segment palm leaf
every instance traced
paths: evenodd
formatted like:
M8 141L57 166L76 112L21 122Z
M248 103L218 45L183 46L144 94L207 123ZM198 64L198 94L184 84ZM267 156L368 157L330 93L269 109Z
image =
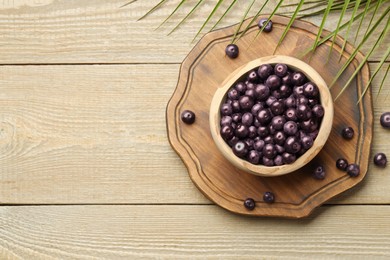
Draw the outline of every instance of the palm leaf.
M301 55L299 55L301 58L308 54L311 51L324 43L330 39L335 35L335 30L325 36L320 40L317 43L314 48L312 47L310 47L304 51ZM362 12L352 18L353 22L354 22L360 18L360 17L364 16L365 12ZM347 26L349 22L347 22L340 26L340 30L342 30ZM371 6L368 10L370 10L375 7Z
M380 23L389 12L390 11L390 7L389 6L386 10L378 20L368 32L367 36L362 39L362 40L352 53L345 64L344 64L335 77L329 87L330 88L333 86L341 75L349 65L355 57L358 52L363 45L368 39L378 26ZM375 42L378 43L378 42L379 41Z
M133 0L129 2L124 4L121 6L119 7L121 8L125 7L139 0Z
M381 5L382 1L383 0L379 0L375 6L375 9L373 15L371 17L369 24L366 29L366 31L363 37L365 37L367 34L369 27L370 29L371 23L372 23L375 16L378 10L380 5Z
M368 13L371 1L372 0L368 0L366 3L365 10L364 8L363 14L360 21L360 22L358 26L358 30L357 28L354 40L354 44L355 44L361 28L361 26L364 20L366 14Z
M280 0L279 2L274 9L270 15L267 20L262 27L257 33L254 39L255 39L262 33L264 29L268 24L269 22L278 10L282 4L284 0ZM252 44L254 40L250 43Z
M159 28L167 22L177 11L186 1L187 0L181 0L181 1L172 12L157 28Z
M364 96L366 92L369 88L370 85L372 81L376 76L377 74L380 70L387 59L390 55L390 46L389 46L385 55L383 55L383 56L377 67L375 71L370 78L368 82L364 88L364 90L361 96L358 101L358 104ZM383 82L380 87L380 91L383 84ZM386 74L385 75L386 77Z
M389 73L390 65L389 63L386 70L386 71L382 80L380 84L377 96L378 98L378 96L381 91L385 81Z
M223 0L218 0L218 1L213 9L209 15L206 20L201 27L193 39L192 42L194 42L197 37L201 32L207 24L209 21L213 16L223 2Z
M143 19L148 16L148 15L152 13L163 5L167 0L162 0L151 9L146 13L137 20L139 21Z
M237 29L236 30L234 35L232 39L232 43L235 42L235 38L236 39L239 32L241 28L243 23L244 23L245 19L247 16L249 12L256 0L252 0L252 1L244 13L243 18L242 18L240 23Z
M295 20L299 11L303 5L305 1L306 0L300 0L300 1L297 6L294 12L294 13L290 19L283 33L278 42L277 46L275 48L274 53L275 55L276 50L280 45L284 39L288 32L291 26Z
M325 24L326 19L330 12L331 6L332 8L333 0L329 0L328 4L327 5L326 9L323 15L323 17L321 23L319 27L319 30L316 36L316 38L310 50L308 51L312 51L314 52L318 45L319 40L322 34L323 29ZM310 56L310 60L311 58L313 56Z
M233 0L232 2L223 14L219 19L210 30L211 31L218 25L227 14L235 4L237 1L238 0Z
M347 9L347 7L349 4L350 0L346 0L344 4L338 21L335 31L335 35L333 37L331 45L329 50L327 59L326 64L329 61L334 45L336 37L339 31L340 27L340 25Z
M266 0L263 4L262 6L252 19L250 22L239 36L237 40L239 40L242 36L246 34L246 33L252 25L258 18L260 15L262 11L269 1L270 0Z
M376 48L381 43L388 31L390 27L389 20L390 22L390 17L388 18L386 27L381 33L378 40L375 43L370 50L363 60L355 70L347 82L338 94L335 99L336 100L337 100L349 85L355 77L359 72L363 66L364 66L368 59ZM390 51L390 49L387 50Z
M339 60L341 60L342 55L344 51L347 41L350 31L352 23L353 23L353 19L350 19L349 23L348 24L346 34L344 38L344 43L343 43L341 51L340 50ZM358 8L359 8L361 0L356 0L355 7L353 10L351 17L355 17Z
M199 0L198 2L184 18L167 34L169 35L171 34L180 27L182 23L188 19L200 5L200 4L204 2L206 0Z

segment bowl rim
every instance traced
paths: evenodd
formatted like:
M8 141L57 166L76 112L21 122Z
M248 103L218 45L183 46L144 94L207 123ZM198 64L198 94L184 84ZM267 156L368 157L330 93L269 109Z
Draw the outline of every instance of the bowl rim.
M240 169L255 175L262 176L278 176L290 173L302 167L311 161L320 151L325 144L330 134L332 128L334 112L332 96L325 81L315 69L305 62L294 57L282 55L273 55L256 59L249 62L238 68L229 75L226 79L217 89L211 101L209 119L211 135L214 141L220 151L227 160ZM223 139L220 135L220 107L227 95L228 90L245 74L251 70L264 64L275 64L282 63L295 70L303 72L307 78L319 87L321 104L324 108L325 112L318 135L314 141L313 146L297 159L294 163L277 166L272 166L256 165L251 163L236 156L233 152L231 148Z

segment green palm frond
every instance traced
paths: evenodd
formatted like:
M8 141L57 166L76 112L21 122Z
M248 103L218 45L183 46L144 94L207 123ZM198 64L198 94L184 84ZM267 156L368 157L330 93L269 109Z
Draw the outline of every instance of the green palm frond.
M344 40L342 44L339 59L339 63L346 47L347 41L352 31L356 31L355 35L352 36L355 49L347 60L341 67L333 81L330 85L331 88L355 58L356 54L364 47L369 50L363 61L342 88L336 99L341 95L352 81L354 77L365 63L378 48L381 44L388 46L389 15L390 11L389 6L390 0L296 0L286 3L282 0L277 1L261 0L252 0L247 3L232 40L233 43L237 42L255 24L265 8L269 3L274 5L273 11L268 15L268 19L263 28L264 28L275 14L281 14L290 16L290 20L287 25L280 38L274 51L281 45L295 20L315 16L321 17L321 23L313 45L303 52L301 57L315 52L317 47L330 40L331 42L328 58L334 46L336 37L340 32L344 32ZM206 26L214 17L219 17L210 30L215 29L231 10L243 8L243 5L237 6L237 0L218 0L202 25L195 35L194 40L201 34ZM375 70L364 89L359 100L359 102L369 88L373 79L389 59L389 48L382 57ZM180 28L180 26L192 16L206 0L198 0L192 8L173 28L168 35ZM338 20L336 26L325 35L323 35L325 25L330 13L338 13ZM159 26L164 26L168 20L173 19L174 15L179 12L188 1L184 0L177 0L178 4L166 19ZM167 3L167 0L161 0L147 12L137 20L141 20L162 7ZM255 13L243 29L244 22L257 2L261 2L261 5ZM379 90L383 89L382 88L389 70L389 64L381 83ZM342 21L347 12L352 16L346 23ZM120 7L124 7L136 2L138 0L131 0ZM368 21L368 25L366 30L361 30L364 21ZM263 29L259 29L254 39L262 33ZM375 31L376 38L368 41L369 38L373 37ZM221 7L223 3L228 3L226 8ZM357 27L353 27L353 23L358 23ZM291 9L286 13L285 8ZM382 13L377 19L378 13Z
M256 0L252 0L252 1L249 5L244 13L244 15L237 29L236 30L234 35L232 39L232 42L234 42L237 37L238 34L242 26L242 25L246 18L249 12Z
M346 0L343 6L338 22L336 26L335 33L335 35L333 37L330 49L329 50L327 59L326 63L328 62L332 52L336 38L340 29L340 27L341 23L346 11L349 4L350 0Z
M282 35L279 40L276 47L275 46L274 55L276 51L276 50L280 45L284 39L288 32L291 26L297 17L297 16L305 1L306 0L300 0L300 1L296 7L296 8L284 31L283 31Z

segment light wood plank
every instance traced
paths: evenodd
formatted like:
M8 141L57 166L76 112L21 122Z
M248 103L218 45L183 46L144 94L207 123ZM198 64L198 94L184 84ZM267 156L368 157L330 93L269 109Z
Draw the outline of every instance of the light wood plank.
M202 259L206 258L221 259L253 258L310 259L385 259L390 258L390 229L388 222L390 207L382 206L344 206L322 207L311 218L300 220L293 220L246 218L229 213L215 206L100 206L0 207L0 258L5 259L125 259L136 258L181 259L186 258Z
M0 203L30 204L105 203L210 203L193 185L182 162L170 146L167 139L165 119L165 107L176 85L179 65L121 65L99 66L0 66L0 73L0 185ZM350 191L346 195L332 201L332 203L390 203L390 194L388 190L390 183L390 168L380 169L371 163L368 176L362 185ZM390 144L389 133L378 125L381 112L390 111L389 81L386 81L382 94L375 103L375 131L372 152L382 151L390 155ZM373 82L374 94L378 89L378 78ZM384 70L378 76L383 76Z
M195 4L195 0L189 1L161 30L153 31L170 13L179 1L169 1L164 7L140 22L135 21L160 0L144 1L138 1L134 4L124 8L120 8L127 0L54 1L50 0L38 1L19 1L0 1L0 64L70 63L176 63L181 62L194 45L191 41L215 5L210 2L206 1L197 13L176 32L169 37L165 36ZM219 28L235 24L240 20L249 1L238 1L236 11L229 13L225 20L220 24ZM327 19L326 28L333 28L337 23L338 19L336 15L332 15ZM379 60L386 48L384 43L370 60ZM318 25L322 22L320 16L306 19ZM271 0L269 5L264 9L264 13L270 13L275 2ZM261 0L257 2L250 15L254 15L261 5ZM366 53L375 37L370 37L369 42L362 50ZM368 19L361 28L367 28ZM223 8L216 13L222 15ZM211 24L203 31L207 32L210 28ZM217 22L217 17L210 21ZM352 32L357 29L353 27ZM225 6L230 2L226 1Z

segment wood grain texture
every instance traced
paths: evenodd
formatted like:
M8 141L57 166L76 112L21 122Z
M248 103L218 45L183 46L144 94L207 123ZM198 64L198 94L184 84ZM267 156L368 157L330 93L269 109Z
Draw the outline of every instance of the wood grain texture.
M272 55L272 47L276 45L289 19L279 16L274 16L272 33L262 35L256 42L252 42L252 36L258 32L258 26L253 26L242 39L239 46L242 50L236 59L229 59L224 52L228 39L236 31L233 26L206 35L187 56L181 67L178 85L167 107L167 121L169 141L184 162L195 185L211 200L225 209L240 214L260 216L280 216L298 218L306 216L322 203L360 183L367 173L372 136L373 115L371 94L369 91L358 107L356 104L363 87L367 84L369 76L367 63L345 93L334 104L334 121L328 123L332 130L324 147L310 163L286 175L273 177L256 176L246 172L230 162L229 157L224 156L213 140L220 133L214 129L214 137L210 131L210 122L219 111L213 103L214 97L223 94L224 84L230 85L228 78L243 66L255 67L250 64L258 54L265 56ZM343 40L338 38L331 54L328 66L323 66L324 55L329 52L330 41L323 45L311 58L305 56L303 60L319 73L325 81L324 85L330 85L341 66L353 51L352 46L348 45L341 62L338 61ZM316 36L312 32L317 30L314 25L304 22L297 22L286 39L289 44L282 44L277 54L295 57L313 43ZM334 99L355 70L356 66L361 63L363 57L360 53L330 90ZM335 167L335 163L339 157L360 165L360 175L352 178ZM188 109L198 115L195 123L191 125L184 124L180 119L181 112ZM326 178L320 181L313 178L313 170L319 165L325 166ZM355 131L354 139L347 141L341 137L341 130L350 125ZM271 190L275 195L275 203L271 204L263 202L263 193ZM246 198L253 198L258 206L249 212L243 205ZM322 119L326 122L326 116Z
M160 0L138 1L133 5L123 8L119 7L130 0L48 1L32 1L43 5L35 6L27 1L0 1L0 64L92 63L180 63L193 47L192 39L215 5L206 1L196 14L192 16L188 22L184 23L181 29L169 37L165 36L195 4L195 0L188 1L183 10L178 12L161 30L153 31L173 10L179 1L170 1L160 9L147 18L139 22L135 21ZM229 13L224 21L220 24L219 28L238 23L249 2L245 1L238 1L237 6L242 11ZM326 28L333 28L337 23L338 17L332 14L327 19ZM383 44L370 60L380 60L381 54L387 49ZM261 1L257 1L249 16L253 16L261 5ZM318 25L322 22L320 16L306 19ZM263 13L271 12L276 1L271 1ZM370 37L367 45L362 50L366 53L375 37ZM368 19L361 27L366 28L369 23ZM216 15L221 15L224 9L220 9ZM357 24L352 28L352 32L356 31ZM210 28L211 24L205 28L204 33ZM210 23L217 22L216 16ZM346 16L346 20L350 15L350 11ZM225 6L229 4L227 0Z
M388 222L390 208L386 206L345 206L323 207L319 210L318 215L302 220L261 219L236 216L212 205L200 206L115 206L100 206L0 207L0 258L5 259L127 259L131 258L144 259L156 258L161 259L222 259L260 258L271 259L386 259L390 258L390 229Z
M112 66L0 66L0 73L0 131L0 203L27 204L104 203L210 203L193 185L182 162L169 145L166 134L165 117L165 107L174 90L177 81L178 65L140 65ZM371 203L375 204L390 203L388 188L390 184L390 168L382 169L374 166L371 159L368 174L363 184L330 203ZM381 95L374 104L374 136L372 153L382 151L390 155L388 132L379 126L379 115L385 111L390 111L390 82L386 81ZM386 70L382 69L373 83L374 100L378 90L379 80ZM159 84L150 84L148 71L152 71ZM145 95L153 100L152 106L145 102ZM370 68L375 69L376 64L372 64ZM145 113L152 115L145 118Z
M0 203L133 203L136 196L139 203L176 203L179 199L207 202L188 180L185 169L169 146L166 135L165 116L165 108L175 84L179 67L175 65L165 66L136 66L4 66L0 67L0 145ZM151 72L158 83L152 82L150 76Z

